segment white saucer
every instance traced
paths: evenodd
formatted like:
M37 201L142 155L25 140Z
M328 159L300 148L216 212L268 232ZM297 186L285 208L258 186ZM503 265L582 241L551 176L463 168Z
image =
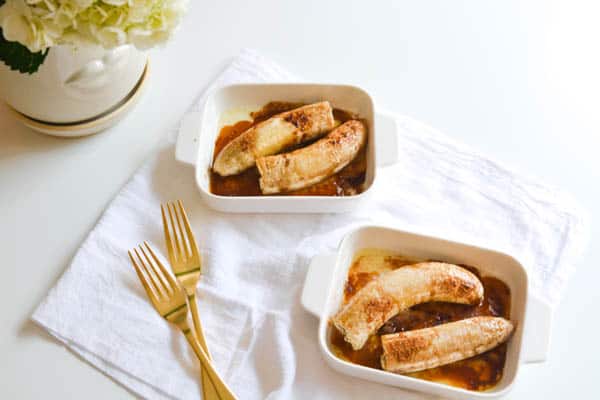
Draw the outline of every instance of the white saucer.
M122 119L132 108L139 100L148 80L148 75L149 67L147 63L140 80L127 96L119 103L107 111L95 117L81 121L70 123L51 123L31 118L17 111L11 107L8 107L15 117L26 126L38 132L54 136L75 138L94 134L104 130L112 126Z

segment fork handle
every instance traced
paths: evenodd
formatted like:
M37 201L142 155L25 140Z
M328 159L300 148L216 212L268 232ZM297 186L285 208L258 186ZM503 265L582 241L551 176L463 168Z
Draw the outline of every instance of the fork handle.
M188 329L184 332L185 336L199 360L204 370L206 370L208 377L216 390L219 399L224 400L235 400L237 399L231 390L221 378L216 371L206 353L199 345L192 331Z
M209 359L212 359L203 331L200 320L199 315L196 298L196 294L188 295L188 302L190 306L193 323L195 334L198 340L199 344L203 349L206 353Z
M195 335L199 345L206 353L209 359L212 358L209 351L203 332L199 317L196 299L196 294L188 295L188 303L189 303L193 321ZM210 379L205 368L201 368L201 378L202 384L203 400L218 400L219 396L217 391Z

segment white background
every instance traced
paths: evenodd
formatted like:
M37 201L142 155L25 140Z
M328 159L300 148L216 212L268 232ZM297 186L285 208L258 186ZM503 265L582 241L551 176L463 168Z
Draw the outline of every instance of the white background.
M21 127L0 105L0 397L5 399L26 398L98 399L131 397L125 390L57 344L27 320L32 311L62 273L77 248L113 196L150 153L164 132L171 127L196 95L242 46L255 48L308 80L350 83L365 87L382 107L416 117L512 167L572 193L592 216L592 239L556 313L549 362L523 368L510 399L594 399L600 379L600 310L600 242L596 234L600 219L600 6L596 1L341 1L216 1L192 0L189 14L172 43L151 53L151 82L139 106L117 127L88 139L64 140L39 135Z

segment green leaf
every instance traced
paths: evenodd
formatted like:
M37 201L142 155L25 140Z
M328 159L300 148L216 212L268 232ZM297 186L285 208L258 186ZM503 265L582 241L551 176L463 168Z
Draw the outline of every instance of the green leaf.
M47 56L48 50L33 53L20 43L16 42L7 41L2 34L2 30L0 27L0 61L2 61L13 70L17 70L22 73L32 74L36 72ZM0 6L4 5L5 0L0 0Z

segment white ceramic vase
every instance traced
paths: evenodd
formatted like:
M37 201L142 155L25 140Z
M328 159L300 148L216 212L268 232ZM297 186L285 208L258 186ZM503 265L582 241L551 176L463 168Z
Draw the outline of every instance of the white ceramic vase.
M14 109L26 117L47 124L80 124L105 115L124 101L138 85L145 71L148 55L137 50L132 46L127 45L108 50L95 46L76 47L68 46L57 46L50 49L47 57L35 74L24 74L14 71L0 62L0 97Z

